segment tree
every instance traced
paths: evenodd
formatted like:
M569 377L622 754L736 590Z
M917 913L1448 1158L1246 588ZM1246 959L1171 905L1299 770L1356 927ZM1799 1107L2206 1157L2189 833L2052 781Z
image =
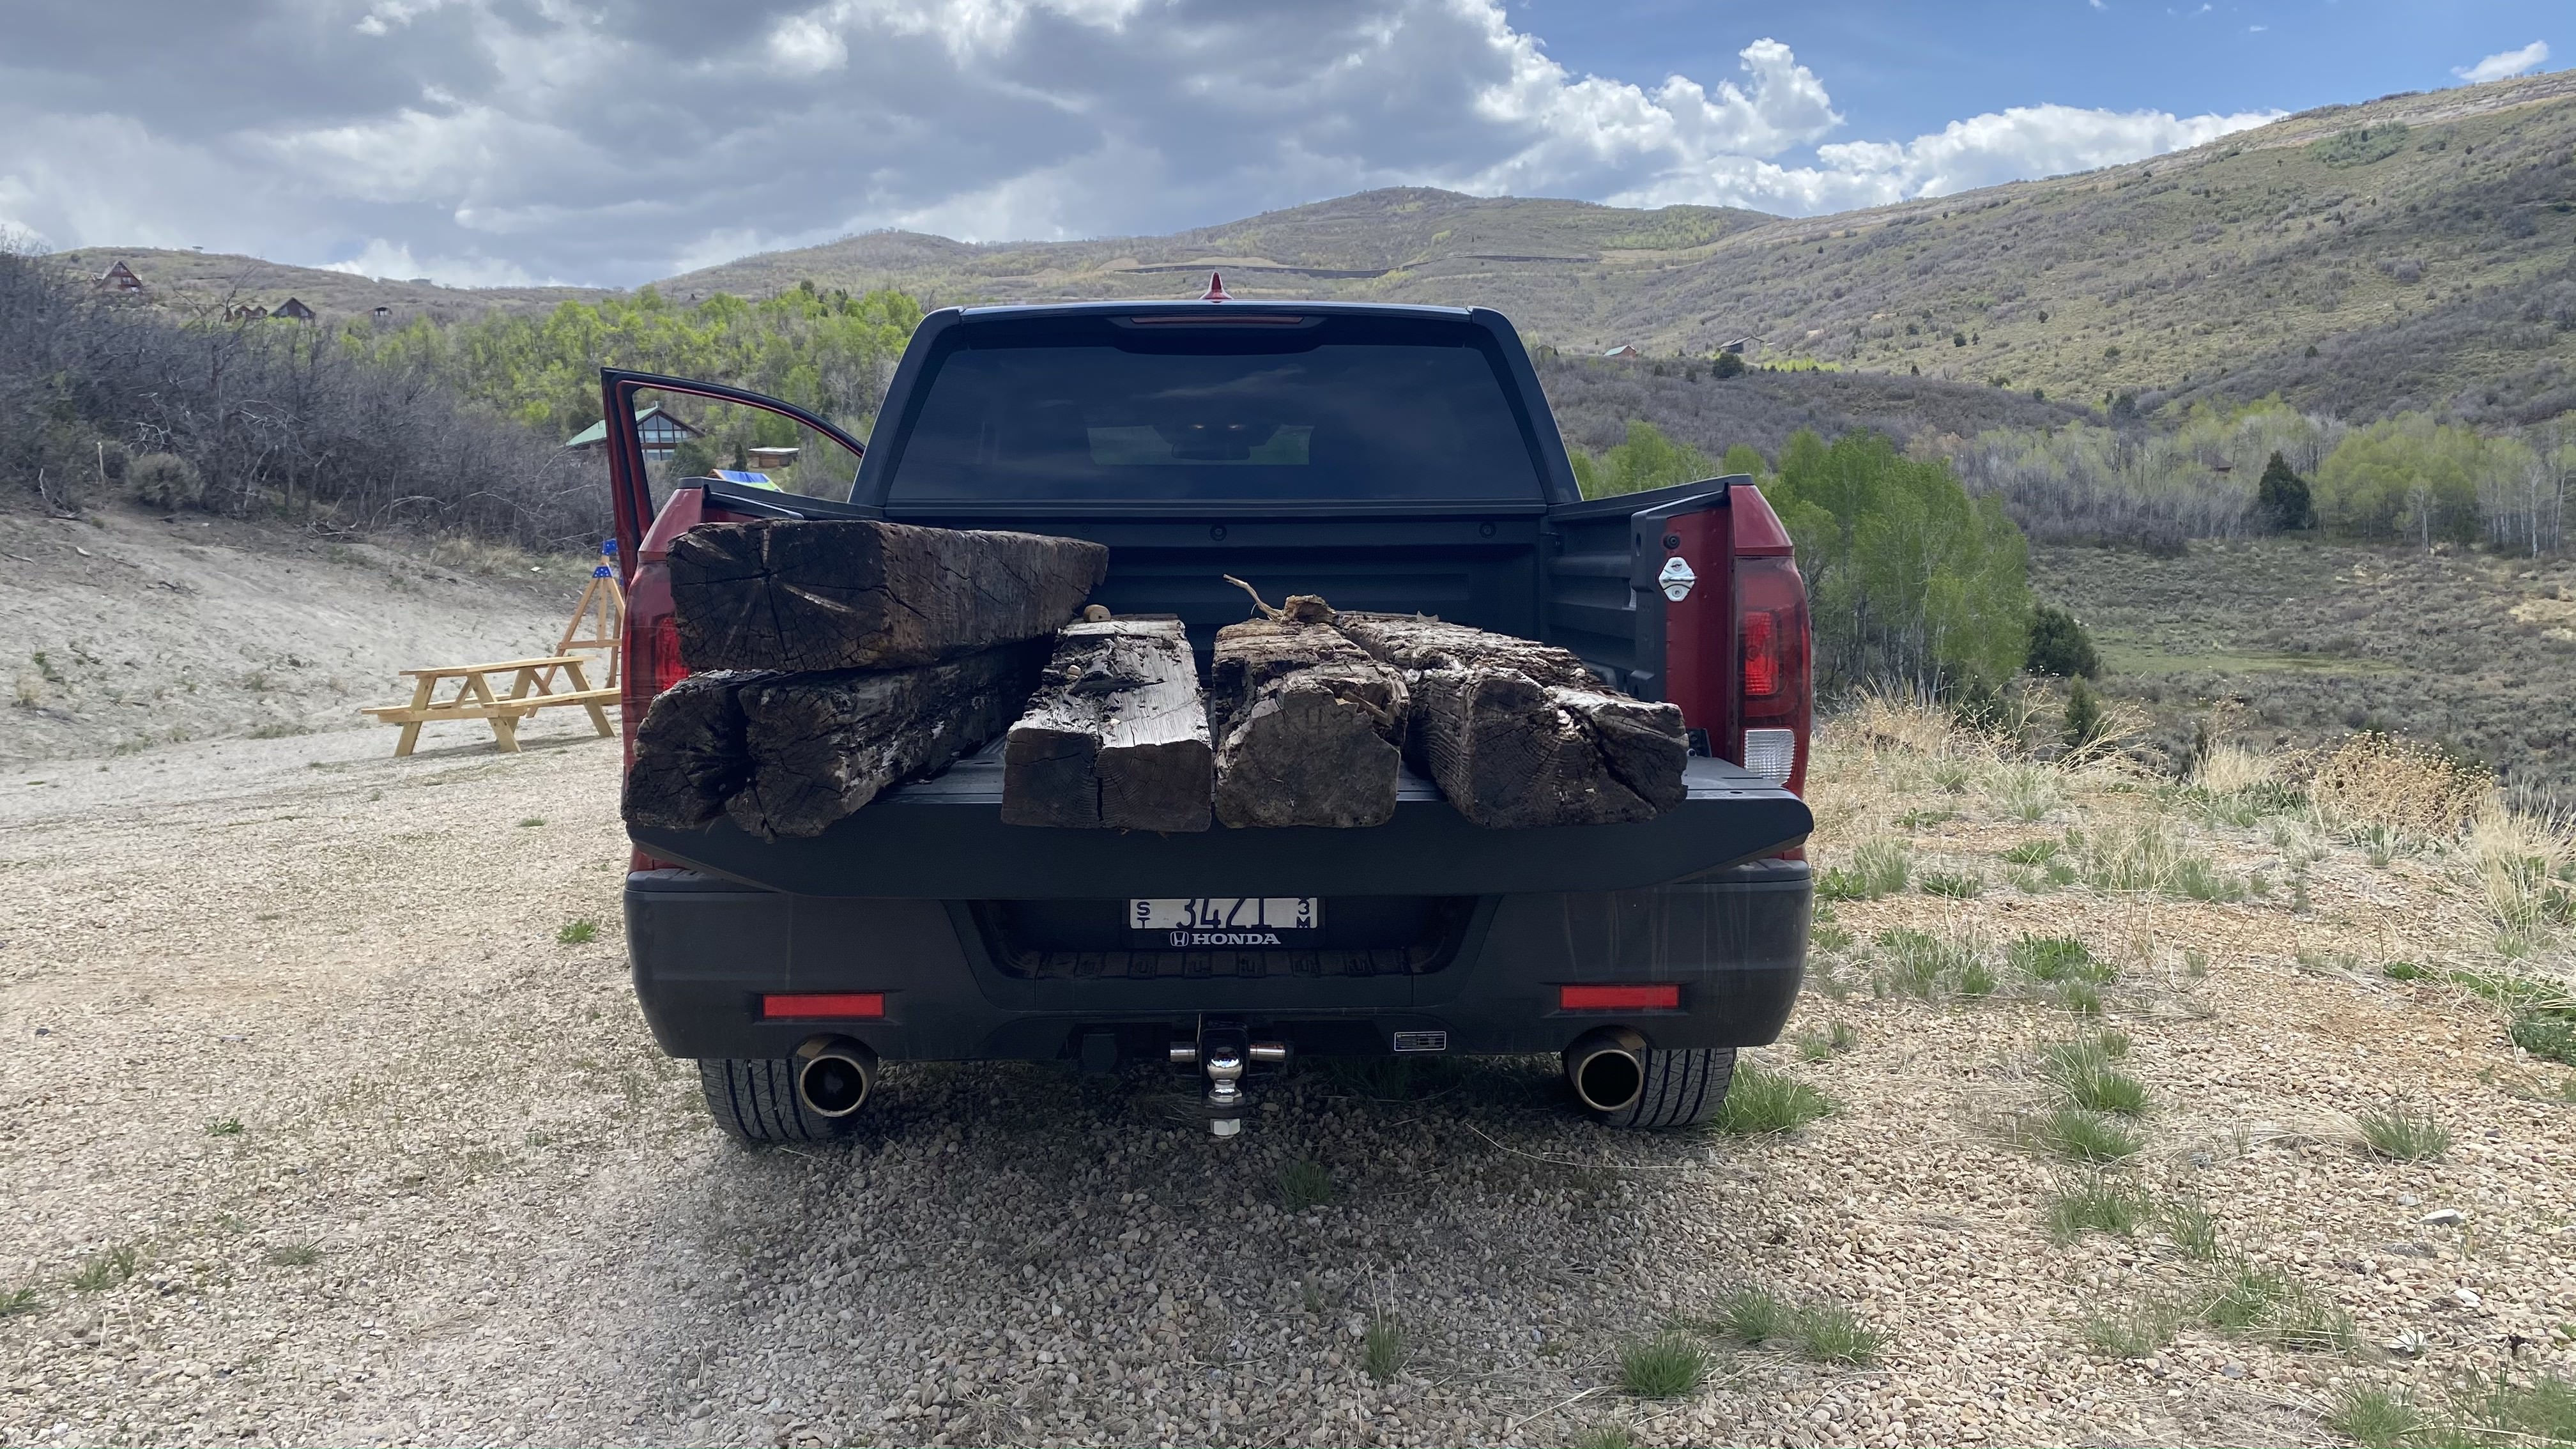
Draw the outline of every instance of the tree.
M1713 380L1722 380L1737 377L1747 370L1742 355L1731 349L1719 352L1712 365L1710 375Z
M2025 541L1994 496L1971 500L1945 462L1909 459L1883 434L1855 432L1829 446L1810 431L1792 436L1764 490L1789 531L1809 587L1820 685L1847 690L1875 683L1910 685L1943 692L1980 683L1996 687L2023 667L2028 654L2031 613Z
M2439 423L2423 413L2405 413L2350 433L2326 458L2317 473L2313 490L2317 518L2328 528L2366 538L2391 538L2413 534L2427 547L2437 538L2466 542L2476 535L2481 482L2497 461L2490 441L2470 428Z
M2080 677L2072 683L2063 722L2063 740L2068 751L2081 751L2102 739L2106 726L2105 712L2097 695Z
M2033 674L2085 679L2098 678L2102 668L2098 652L2081 622L2067 610L2043 603L2034 609L2025 668Z
M2315 516L2309 485L2295 473L2281 452L2275 449L2270 455L2258 483L2254 507L2256 522L2269 531L2303 530L2314 526Z
M1569 456L1582 492L1587 499L1645 491L1709 478L1718 475L1718 465L1700 450L1672 440L1645 421L1629 421L1624 442L1609 449L1596 459L1575 449Z

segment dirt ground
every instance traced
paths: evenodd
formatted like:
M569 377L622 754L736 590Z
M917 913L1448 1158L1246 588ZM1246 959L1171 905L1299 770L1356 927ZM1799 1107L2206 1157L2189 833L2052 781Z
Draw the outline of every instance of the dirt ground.
M1469 1063L1403 1077L1300 1068L1231 1144L1177 1123L1170 1079L1013 1067L894 1067L853 1143L747 1152L712 1127L690 1068L655 1053L623 977L615 746L552 714L507 758L462 724L395 761L384 730L183 745L15 769L0 788L0 1302L0 1444L179 1443L2316 1443L2343 1389L2576 1371L2576 1115L2562 1068L2518 1059L2485 1000L2366 964L2484 949L2479 902L2445 863L2325 844L2302 912L2283 889L2235 905L2003 884L1994 851L2142 806L2135 790L2074 783L2035 823L2005 814L1994 775L1846 748L1819 772L1828 865L1863 838L1912 838L1918 863L1987 873L1982 895L1846 901L1793 1031L1845 1024L1848 1049L1747 1054L1830 1094L1836 1113L1780 1136L1608 1136L1569 1113L1548 1062ZM2222 1245L2351 1316L2352 1347L2314 1352L2192 1325L2135 1359L2087 1349L2085 1316L2193 1296L2214 1274L2151 1229L2057 1243L2041 1227L2047 1195L2084 1177L1998 1127L2033 1091L2027 1054L2087 1026L2041 992L1928 1002L1870 991L1876 933L1910 925L1999 951L2018 931L2075 932L2126 966L2105 1007L2157 1102L2127 1176L2212 1213ZM1848 1308L1887 1337L1874 1363L1840 1366L1706 1332L1707 1383L1662 1401L1621 1392L1619 1353L1746 1285ZM2393 1163L2349 1140L2349 1115L2402 1098L2437 1115L2459 1139L2438 1161ZM2260 870L2280 850L2261 828L2192 828L2227 870ZM1329 1204L1286 1211L1279 1174L1301 1158L1330 1172ZM1372 1317L1401 1326L1402 1369L1381 1383L1362 1367Z
M10 624L0 648L0 763L129 751L192 740L375 728L356 707L408 697L399 669L551 654L593 559L398 538L338 541L194 513L166 518L111 505L72 521L25 511L0 511L0 616Z

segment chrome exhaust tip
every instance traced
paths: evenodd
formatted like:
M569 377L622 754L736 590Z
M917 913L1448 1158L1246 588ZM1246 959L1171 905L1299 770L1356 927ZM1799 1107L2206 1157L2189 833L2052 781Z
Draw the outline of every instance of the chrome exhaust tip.
M794 1059L794 1085L799 1102L806 1110L826 1119L844 1118L859 1110L870 1096L877 1067L876 1054L863 1043L846 1037L817 1037L799 1046Z
M1563 1052L1563 1064L1567 1081L1585 1108L1604 1113L1618 1112L1636 1103L1642 1090L1646 1041L1638 1032L1625 1027L1605 1027L1586 1033Z

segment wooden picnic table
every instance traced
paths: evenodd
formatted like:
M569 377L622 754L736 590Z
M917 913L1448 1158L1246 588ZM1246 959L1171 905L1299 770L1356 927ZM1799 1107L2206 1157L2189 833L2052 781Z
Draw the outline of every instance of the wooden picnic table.
M488 719L501 752L517 752L516 727L530 714L547 707L579 705L587 709L601 737L614 734L602 704L617 699L619 689L590 687L580 657L563 654L548 657L399 671L416 682L408 704L365 707L361 712L402 727L395 754L400 757L412 754L422 725L433 720ZM442 701L435 697L442 683L456 680L456 694ZM494 678L511 675L506 696L494 693ZM554 688L556 672L561 671L569 688Z

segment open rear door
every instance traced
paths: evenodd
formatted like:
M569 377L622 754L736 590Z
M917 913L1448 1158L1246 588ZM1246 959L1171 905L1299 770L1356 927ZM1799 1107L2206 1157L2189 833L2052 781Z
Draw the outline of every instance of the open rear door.
M785 420L800 430L847 451L854 480L856 460L864 456L865 445L833 423L795 404L721 384L606 368L601 373L605 441L610 465L613 517L624 583L631 592L645 542L658 513L652 490L653 461L642 429L656 402L666 397L682 397L738 406ZM817 497L848 498L848 480L843 480L834 495L812 494ZM823 467L820 459L797 467ZM759 516L757 508L743 516Z

